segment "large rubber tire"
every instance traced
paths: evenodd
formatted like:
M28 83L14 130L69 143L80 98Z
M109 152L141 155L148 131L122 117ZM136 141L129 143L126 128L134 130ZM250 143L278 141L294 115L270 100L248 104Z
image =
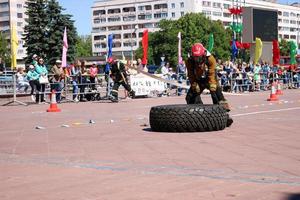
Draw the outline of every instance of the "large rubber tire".
M219 105L211 105L189 104L185 104L183 105L164 105L160 106L152 107L150 113L150 124L152 131L161 132L196 132L217 131L222 130L226 128L228 124L227 123L229 116L225 109Z

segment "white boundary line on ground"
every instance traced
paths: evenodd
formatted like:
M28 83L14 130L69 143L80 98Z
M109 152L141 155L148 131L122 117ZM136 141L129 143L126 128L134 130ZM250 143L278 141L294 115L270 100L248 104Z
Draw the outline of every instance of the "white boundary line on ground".
M251 115L261 114L268 113L278 112L285 111L296 110L300 109L300 107L294 107L292 108L281 109L275 110L261 111L255 112L245 113L232 115L232 117L246 116Z

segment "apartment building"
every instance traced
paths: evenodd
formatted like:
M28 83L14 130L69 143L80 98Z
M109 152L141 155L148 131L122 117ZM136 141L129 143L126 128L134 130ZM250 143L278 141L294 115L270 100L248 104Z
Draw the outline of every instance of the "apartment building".
M9 40L11 36L11 26L13 25L15 26L17 30L17 34L19 42L17 57L18 60L22 60L26 55L26 50L23 46L24 42L22 39L22 35L24 31L25 21L25 1L27 0L0 0L0 32L2 32L7 38Z
M279 39L286 39L300 42L299 34L300 16L300 8L296 6L285 5L279 4L272 0L265 1L261 0L202 0L137 0L133 1L129 0L101 0L94 2L92 9L92 28L93 54L96 56L101 55L105 55L107 51L107 39L109 34L114 33L114 39L113 52L122 52L126 55L131 55L131 53L139 47L139 40L141 42L143 30L147 29L151 32L158 31L158 24L161 19L172 19L176 20L185 14L192 12L197 13L201 12L213 20L221 20L225 26L229 26L233 19L227 9L238 3L243 6L273 9L278 10L278 21Z

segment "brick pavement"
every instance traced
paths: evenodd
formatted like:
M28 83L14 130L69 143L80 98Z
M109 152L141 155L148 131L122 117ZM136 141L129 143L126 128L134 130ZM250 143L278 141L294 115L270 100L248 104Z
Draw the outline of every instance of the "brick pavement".
M219 132L199 133L154 133L149 128L148 116L150 108L155 105L184 103L184 97L167 97L147 99L124 100L117 104L102 102L76 104L72 103L60 104L61 113L46 113L47 105L14 106L0 107L0 172L0 199L40 199L117 200L192 199L262 199L272 200L286 199L288 194L300 192L300 137L299 133L300 123L300 90L285 90L280 102L271 103L266 101L269 93L254 93L238 96L227 96L233 107L231 114L235 121L231 127ZM209 104L211 98L206 95L203 100ZM46 128L38 131L35 126L41 126ZM92 119L96 124L87 124ZM64 124L71 127L60 127Z

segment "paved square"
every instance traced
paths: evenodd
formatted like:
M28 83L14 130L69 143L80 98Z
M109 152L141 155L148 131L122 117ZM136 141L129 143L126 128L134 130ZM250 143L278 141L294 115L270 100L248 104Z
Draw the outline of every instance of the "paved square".
M226 95L233 108L231 114L234 119L234 124L223 131L199 133L163 133L151 132L149 125L149 111L152 106L166 104L185 104L184 97L170 97L124 100L117 104L105 102L65 103L57 105L62 109L61 113L45 113L49 105L12 106L0 107L0 180L0 200L14 199L31 200L58 200L62 199L83 200L161 200L238 199L273 200L286 199L289 194L300 193L300 90L285 90L279 102L266 102L269 92L253 93L238 96ZM210 96L206 95L203 98L206 103L211 103ZM36 129L37 125L46 129ZM90 119L96 122L89 125Z

